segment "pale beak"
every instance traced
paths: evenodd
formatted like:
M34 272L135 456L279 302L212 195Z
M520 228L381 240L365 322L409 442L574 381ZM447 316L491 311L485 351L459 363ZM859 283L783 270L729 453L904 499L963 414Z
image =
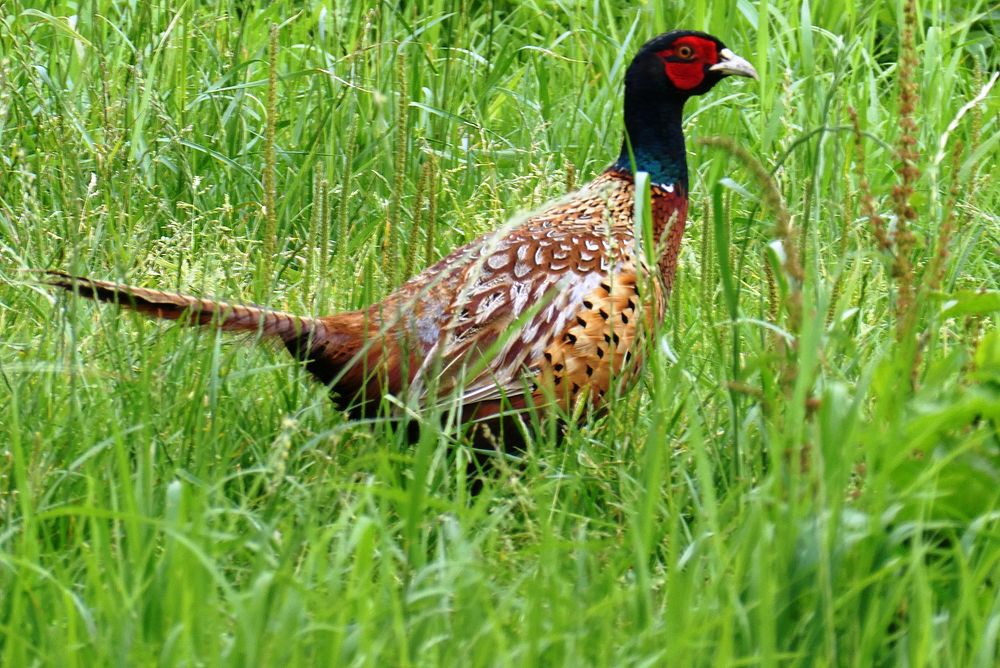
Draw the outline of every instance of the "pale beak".
M719 72L724 75L733 75L749 77L758 80L759 78L755 69L748 61L732 52L729 48L725 48L720 51L721 61L709 68L712 71Z

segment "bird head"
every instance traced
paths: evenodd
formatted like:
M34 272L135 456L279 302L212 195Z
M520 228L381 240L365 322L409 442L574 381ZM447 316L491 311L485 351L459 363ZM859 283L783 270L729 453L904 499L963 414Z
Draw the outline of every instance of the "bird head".
M664 92L673 93L682 98L706 93L724 77L734 75L758 79L757 72L751 64L728 48L717 38L709 34L695 31L672 31L660 35L645 43L636 55L626 75L626 87L645 89L655 88L661 96Z

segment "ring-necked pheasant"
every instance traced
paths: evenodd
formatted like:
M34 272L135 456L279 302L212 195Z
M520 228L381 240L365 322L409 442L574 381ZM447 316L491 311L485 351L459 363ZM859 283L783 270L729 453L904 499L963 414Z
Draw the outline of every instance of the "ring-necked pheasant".
M629 384L640 365L640 331L663 318L686 218L688 182L681 110L689 96L704 94L728 74L757 78L754 68L710 34L674 30L650 40L636 54L625 75L624 115L626 135L617 161L583 188L531 215L467 244L404 284L401 288L368 309L315 318L56 273L51 275L50 284L99 300L114 302L152 316L252 332L280 340L319 381L330 386L335 402L356 416L375 414L384 393L405 396L423 406L443 397L458 397L464 418L502 426L502 417L530 405L556 404L570 411L579 398L598 408L614 383ZM636 249L634 223L634 175L638 170L650 174L653 239L657 241L657 259L651 264ZM522 438L509 430L500 438L508 445Z

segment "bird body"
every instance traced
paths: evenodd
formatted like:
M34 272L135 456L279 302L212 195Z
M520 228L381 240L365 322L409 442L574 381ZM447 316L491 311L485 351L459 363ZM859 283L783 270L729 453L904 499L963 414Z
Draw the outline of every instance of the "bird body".
M568 413L581 401L593 409L605 405L608 392L629 386L641 368L642 333L663 320L687 215L687 170L680 122L683 103L690 95L704 93L726 74L755 75L751 66L704 33L674 32L653 39L640 49L626 75L625 107L626 135L618 161L575 193L461 247L369 308L322 317L310 317L54 273L49 283L102 301L113 301L150 315L232 330L252 331L279 340L331 392L336 403L358 417L375 415L385 393L401 397L419 407L457 399L465 420L486 421L533 406L557 406ZM635 243L635 173L639 170L651 174L652 241L656 248L656 262L649 265Z

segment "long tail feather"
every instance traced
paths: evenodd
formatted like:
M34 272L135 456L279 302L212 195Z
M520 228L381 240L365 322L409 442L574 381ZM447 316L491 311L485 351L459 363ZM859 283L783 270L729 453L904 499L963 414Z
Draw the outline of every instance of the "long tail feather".
M289 313L200 298L186 295L98 280L53 271L47 273L47 284L67 290L98 301L115 303L153 317L180 321L189 324L211 326L230 331L251 331L288 341L308 333L319 334L324 328L319 320Z

